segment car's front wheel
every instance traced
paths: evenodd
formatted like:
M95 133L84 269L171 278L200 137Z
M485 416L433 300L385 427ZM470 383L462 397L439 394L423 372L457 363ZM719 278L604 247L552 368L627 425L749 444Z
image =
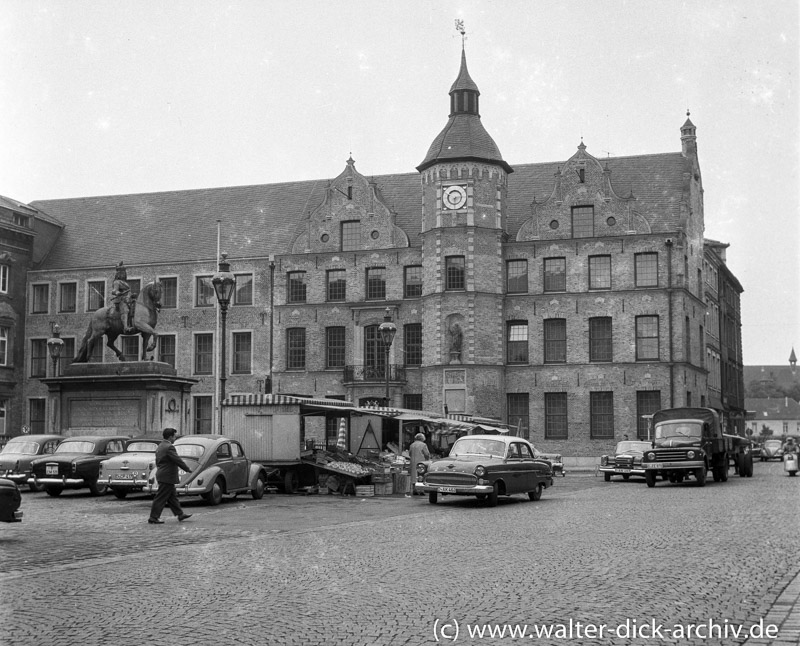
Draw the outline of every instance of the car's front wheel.
M532 501L537 501L541 499L543 488L541 483L532 491L528 492L529 499Z
M432 492L429 492L429 503L432 504L437 504L438 500L438 492L434 491L430 491Z
M264 497L265 490L265 486L264 477L261 475L259 475L253 488L251 493L254 500L258 500Z
M209 492L202 495L203 499L211 506L215 506L221 503L223 495L223 489L221 480L218 477L213 484L211 489Z
M487 504L491 507L496 507L498 503L499 487L497 483L494 483L493 487L492 492L488 494Z

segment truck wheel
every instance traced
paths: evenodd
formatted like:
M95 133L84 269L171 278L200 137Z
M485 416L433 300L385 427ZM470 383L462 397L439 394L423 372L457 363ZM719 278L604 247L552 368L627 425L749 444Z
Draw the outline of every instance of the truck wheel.
M284 479L284 492L288 494L294 494L298 490L299 484L298 477L296 472L292 470L285 472Z
M432 504L437 504L438 500L438 492L434 491L430 491L432 492L429 492L429 503Z
M656 479L657 475L655 471L648 470L645 474L646 485L650 488L654 488L656 484Z
M611 480L611 474L609 473L604 473L604 481L606 482L610 482Z
M729 475L729 467L727 455L726 454L725 460L725 464L720 467L720 478L721 482L727 482Z
M253 499L258 500L263 498L265 490L265 484L263 475L259 475L253 488L251 493Z
M703 467L696 469L694 473L695 477L697 481L697 486L704 487L706 483L707 469L704 465Z

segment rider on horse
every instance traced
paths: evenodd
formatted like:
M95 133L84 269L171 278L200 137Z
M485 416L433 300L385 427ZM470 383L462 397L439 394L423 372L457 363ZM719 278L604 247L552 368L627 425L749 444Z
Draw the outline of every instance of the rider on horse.
M127 282L127 273L122 260L117 266L113 284L112 282L111 300L120 316L123 327L123 335L137 334L137 330L132 326L131 313L131 292L129 284Z

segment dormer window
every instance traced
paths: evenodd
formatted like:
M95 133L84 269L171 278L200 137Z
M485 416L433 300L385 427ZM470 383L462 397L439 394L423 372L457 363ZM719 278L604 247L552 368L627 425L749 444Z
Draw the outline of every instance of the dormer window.
M28 228L29 224L29 219L27 216L17 213L13 213L13 220L14 224L23 227Z

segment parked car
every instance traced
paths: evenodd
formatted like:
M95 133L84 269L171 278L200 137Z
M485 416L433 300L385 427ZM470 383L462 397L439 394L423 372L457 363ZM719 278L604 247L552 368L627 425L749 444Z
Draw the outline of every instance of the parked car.
M19 509L21 504L21 496L18 485L12 480L4 478L0 480L0 522L21 522L24 513Z
M113 456L101 462L98 480L106 485L117 498L123 499L130 493L143 491L147 487L149 478L155 469L155 452L163 438L159 436L145 436L126 440L124 453Z
M603 455L600 459L599 471L603 473L605 481L609 482L613 476L620 475L624 480L628 480L631 476L645 477L645 470L642 465L642 454L652 446L651 442L645 441L625 440L617 443L613 456Z
M265 492L267 480L273 470L269 470L261 464L250 461L246 456L240 443L224 436L199 434L183 436L177 439L174 444L177 453L191 468L190 472L179 469L180 482L176 487L178 495L200 495L208 504L217 505L222 501L223 496L249 492L254 499L261 499ZM157 471L153 471L149 477L146 491L154 494L158 487Z
M40 457L33 460L31 465L32 477L35 485L42 486L50 496L59 496L65 488L76 489L87 487L93 495L104 495L107 490L107 484L98 481L101 462L109 457L124 452L125 442L130 438L123 436L81 436L65 438L58 446L52 455Z
M534 447L527 441L521 438L496 435L468 435L460 438L455 442L446 458L418 464L417 481L414 485L416 493L428 494L430 503L436 504L440 495L476 496L480 500L486 500L489 506L497 506L499 496L527 493L531 500L540 500L544 488L553 486L553 471L549 461L536 457Z
M563 477L567 474L563 464L563 459L560 454L552 453L544 453L538 450L535 446L531 445L534 452L534 457L550 462L554 475L559 474Z
M783 456L782 441L776 439L774 440L765 440L761 449L761 461L769 461L775 459L781 461Z
M21 486L27 484L32 491L40 491L41 489L29 481L31 475L30 466L34 458L47 454L52 454L57 446L65 437L59 435L22 435L10 439L0 453L0 477L8 479Z

